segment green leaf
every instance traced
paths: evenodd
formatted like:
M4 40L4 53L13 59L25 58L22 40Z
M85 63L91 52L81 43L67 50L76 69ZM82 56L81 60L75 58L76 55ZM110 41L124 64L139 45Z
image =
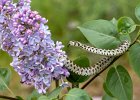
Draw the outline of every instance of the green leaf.
M102 99L103 100L119 100L115 98L110 96L107 94L105 94Z
M52 100L47 98L49 97L46 96L41 96L36 100Z
M134 44L129 50L129 60L131 65L133 69L137 74L140 78L140 44L138 43Z
M24 100L22 97L18 96L15 97L19 100Z
M131 77L130 78L129 74L126 69L125 69L120 65L115 68L111 68L108 73L106 80L106 86L113 96L117 98L119 100L132 100L133 96L133 87Z
M117 28L118 28L118 32L123 33L127 33L125 34L133 32L136 28L135 22L129 17L122 17L118 19Z
M0 68L0 90L2 91L6 89L9 84L11 75L11 70L7 68Z
M105 82L103 85L103 87L105 91L110 97L114 97L108 88L107 87Z
M64 87L60 86L56 88L51 92L45 96L40 96L38 99L39 100L56 100L63 88ZM36 100L36 99L32 99L32 100Z
M86 93L87 92L83 90L78 88L74 88L72 89L67 93L69 94L66 94L65 100L92 100L92 98Z
M27 97L27 100L37 100L41 95L35 90Z
M119 39L122 41L127 40L131 42L131 39L129 34L119 34Z
M84 82L88 79L89 79L90 76L84 76L78 75L75 73L70 71L70 76L68 77L67 78L68 81L72 83L80 83ZM81 68L84 67L82 68L86 67L89 67L90 65L89 59L85 56L82 56L80 57L75 60L74 61L75 64L80 66Z
M78 27L83 34L89 42L95 46L95 47L108 49L113 48L115 48L119 43L120 45L120 42L116 37L118 34L116 26L111 22L106 20L93 20L88 22L87 22L82 25Z
M113 18L111 21L116 27L117 25L117 21L118 23L117 19Z
M127 40L131 42L131 39L129 34L120 34L120 33L115 37L117 38L121 41ZM117 25L118 21L114 18L110 21L117 27Z
M138 4L135 9L135 14L136 18L140 21L140 4Z
M52 99L50 100L55 99L59 96L59 95L63 88L64 87L60 86L58 87L51 92L47 95L48 99Z

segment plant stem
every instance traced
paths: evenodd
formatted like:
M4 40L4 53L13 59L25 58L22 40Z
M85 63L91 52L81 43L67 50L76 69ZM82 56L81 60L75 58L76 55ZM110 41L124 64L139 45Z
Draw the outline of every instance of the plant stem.
M55 80L56 89L58 86L59 88L59 80Z
M92 81L104 71L111 65L121 57L122 55L115 57L113 61L106 67L94 76L85 84L80 88L83 89L87 87ZM133 43L134 45L140 37L140 32L139 30L138 35L130 46L129 48L132 47ZM128 48L127 52L129 50Z
M58 86L59 88L59 80L55 80L56 89ZM59 98L59 94L57 98L58 100Z
M11 97L0 95L0 98L11 100L17 100L19 99Z

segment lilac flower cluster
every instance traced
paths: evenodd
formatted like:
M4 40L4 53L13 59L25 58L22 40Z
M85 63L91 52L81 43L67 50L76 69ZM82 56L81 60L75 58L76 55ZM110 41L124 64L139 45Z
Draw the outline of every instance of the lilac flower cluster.
M47 21L46 19L41 17L36 11L32 11L30 8L30 0L20 0L16 3L13 3L12 0L0 0L0 45L1 49L9 53L9 55L13 57L13 60L11 64L21 77L21 82L27 84L36 86L35 87L39 93L46 93L46 89L50 86L52 80L55 79L60 79L62 76L66 77L70 74L69 73L66 68L62 67L66 59L66 55L64 51L62 51L63 46L62 43L57 41L55 44L53 40L51 40L51 34L46 25L45 25Z

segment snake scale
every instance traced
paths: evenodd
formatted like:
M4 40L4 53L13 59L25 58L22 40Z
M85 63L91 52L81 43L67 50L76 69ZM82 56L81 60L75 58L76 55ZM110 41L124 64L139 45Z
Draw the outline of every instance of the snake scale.
M95 75L101 71L105 68L112 62L115 57L120 55L126 52L128 49L130 45L130 42L126 40L123 43L115 49L108 50L102 49L97 48L86 45L81 43L77 41L70 41L69 44L71 46L73 46L81 48L89 52L97 54L107 56L101 59L101 60L97 62L92 66L86 68L82 68L73 63L73 61L72 61L67 58L67 59L64 64L65 67L69 70L79 75L86 76Z

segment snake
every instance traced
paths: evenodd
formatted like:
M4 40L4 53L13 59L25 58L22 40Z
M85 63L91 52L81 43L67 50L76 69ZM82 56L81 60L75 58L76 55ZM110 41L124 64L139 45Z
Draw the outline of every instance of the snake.
M117 48L108 50L104 49L97 48L95 47L80 43L81 42L75 41L70 41L69 44L71 46L78 47L87 51L93 53L106 56L107 57L104 57L100 60L97 62L92 66L85 68L83 68L73 63L73 61L71 61L68 57L66 60L64 64L65 67L69 70L79 75L86 76L96 75L97 74L107 67L114 59L117 56L121 55L127 51L130 46L131 43L129 41L125 40L126 41L122 41L124 42L120 44Z

